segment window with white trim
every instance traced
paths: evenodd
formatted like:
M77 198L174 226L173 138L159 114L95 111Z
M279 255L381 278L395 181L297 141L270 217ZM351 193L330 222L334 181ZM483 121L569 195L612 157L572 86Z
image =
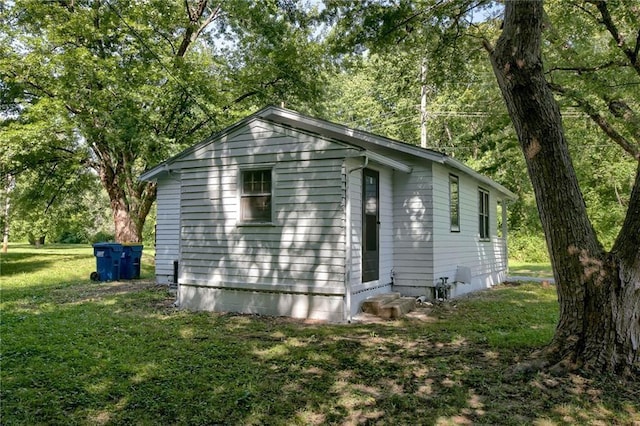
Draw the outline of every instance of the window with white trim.
M489 192L479 187L478 196L479 227L479 233L480 239L484 240L488 240L490 237L490 226L489 203Z
M272 169L251 169L251 170L241 170L240 213L240 221L243 223L268 223L272 222Z
M496 218L497 222L496 229L496 234L498 238L502 238L504 237L503 230L503 210L505 207L506 209L504 200L498 200L497 202L496 213Z
M459 192L459 180L458 176L453 175L449 175L449 185L450 207L450 232L460 232L460 212L459 205L460 207Z

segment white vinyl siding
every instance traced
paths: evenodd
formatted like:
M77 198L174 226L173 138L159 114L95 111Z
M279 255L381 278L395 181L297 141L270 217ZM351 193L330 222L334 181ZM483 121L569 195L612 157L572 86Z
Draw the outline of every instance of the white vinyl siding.
M182 254L180 273L180 284L246 290L325 294L344 294L345 264L345 219L344 210L345 184L343 172L343 160L348 149L334 142L257 120L227 136L224 140L207 145L181 161L182 173L182 224L181 228ZM237 227L239 203L238 190L238 171L248 166L260 168L262 163L273 166L273 216L271 224Z
M479 232L478 181L467 175L459 175L460 232L450 232L449 197L449 178L451 170L443 166L435 164L433 166L434 192L434 250L434 285L440 277L449 277L449 283L455 280L458 266L471 268L472 283L458 284L452 290L452 296L487 287L497 282L506 271L504 240L497 236L495 215L490 213L489 232L489 238L481 240ZM489 198L489 212L495 212L497 207L497 201L491 192Z
M379 203L380 207L379 218L380 223L379 228L379 280L380 284L391 283L391 272L394 266L394 246L393 229L394 225L393 192L393 179L394 175L391 169L387 168L379 168L369 166L379 172Z
M393 181L395 174L391 169L369 163L366 167L379 173L379 269L379 280L362 283L362 221L363 217L362 196L362 183L363 171L360 167L349 175L349 194L351 206L351 273L350 277L351 297L351 315L357 314L363 301L368 297L378 294L386 293L391 291L391 274L394 264L394 247L393 228L394 224L393 191ZM347 169L351 170L362 165L362 158L346 160Z
M394 289L406 295L417 296L427 294L426 286L430 285L433 280L433 229L432 220L433 214L431 164L425 163L415 166L411 174L396 172L394 178L393 214L394 226Z
M156 234L155 239L155 259L156 279L159 284L169 284L173 283L173 263L179 259L180 221L180 179L178 174L173 174L164 177L158 181L157 200Z

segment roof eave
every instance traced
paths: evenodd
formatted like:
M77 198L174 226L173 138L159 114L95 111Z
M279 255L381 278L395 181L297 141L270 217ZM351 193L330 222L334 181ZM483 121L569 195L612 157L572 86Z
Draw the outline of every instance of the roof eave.
M372 153L370 146L388 149L415 157L450 166L469 175L502 193L507 199L516 200L518 196L498 183L479 173L462 163L449 157L445 154L405 143L364 131L351 128L324 120L306 116L294 111L274 106L268 106L216 134L170 158L152 169L140 175L138 179L142 181L151 181L157 179L160 175L171 172L171 166L174 162L214 140L218 139L253 120L259 118L318 134L355 145ZM380 162L407 173L412 172L409 165L390 159L384 160L381 155L374 154L372 160Z
M477 172L465 164L450 157L446 157L444 163L465 173L470 175L480 182L484 183L488 186L493 188L497 190L504 195L507 199L511 200L515 200L519 197L516 194L509 190L505 187L489 178Z
M324 120L305 116L297 112L273 106L269 106L256 114L265 119L290 126L325 135L329 137L358 145L358 142L365 142L379 147L391 149L406 154L442 163L445 155L436 151L429 150L364 131L350 128Z
M345 126L320 119L308 117L294 111L273 106L269 106L255 114L265 119L321 134L358 145L363 142L379 147L390 149L416 157L447 165L472 176L481 182L503 194L507 199L514 200L519 197L503 186L487 177L480 174L464 164L442 153L397 141L364 131L349 128Z

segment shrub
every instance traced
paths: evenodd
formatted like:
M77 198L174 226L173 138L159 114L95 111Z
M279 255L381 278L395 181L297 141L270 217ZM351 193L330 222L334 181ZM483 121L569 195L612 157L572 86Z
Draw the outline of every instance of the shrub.
M54 242L65 244L75 244L86 243L90 241L86 233L80 230L64 230L60 234L54 238Z
M509 254L510 259L512 259L523 262L540 263L549 262L549 256L544 236L543 235L512 232L509 236L508 242Z
M104 231L100 231L93 235L91 239L91 243L106 242L111 242L115 241L115 236L113 233L109 233Z

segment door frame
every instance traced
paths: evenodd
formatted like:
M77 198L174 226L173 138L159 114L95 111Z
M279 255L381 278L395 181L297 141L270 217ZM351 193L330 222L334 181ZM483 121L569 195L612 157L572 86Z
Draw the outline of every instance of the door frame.
M380 256L380 177L379 171L367 168L364 168L362 174L362 243L361 247L362 253L362 283L379 280ZM367 209L367 177L375 178L375 214L368 214ZM375 249L371 249L370 239L375 237ZM374 228L372 234L370 227Z

